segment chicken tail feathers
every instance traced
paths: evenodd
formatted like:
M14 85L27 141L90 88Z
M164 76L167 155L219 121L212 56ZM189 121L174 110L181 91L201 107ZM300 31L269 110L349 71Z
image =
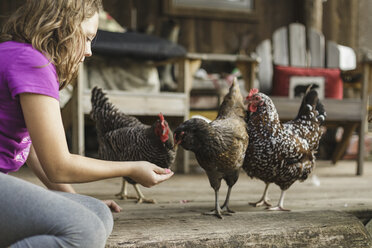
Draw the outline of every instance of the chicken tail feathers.
M106 95L101 88L98 88L97 86L92 89L91 98L92 109L90 113L90 117L95 121L96 125L97 131L104 133L123 127L134 126L140 123L138 119L132 116L127 115L121 112L111 103Z
M92 109L91 114L94 120L96 120L96 117L95 119L98 110L103 109L107 110L105 111L112 110L110 111L114 110L114 106L110 103L108 98L106 96L102 89L95 86L92 90L91 99Z
M325 122L326 118L327 115L323 104L322 104L320 100L318 100L316 107L317 112L318 110L317 120L319 121L321 125Z
M307 89L303 98L302 101L298 114L296 118L297 119L302 118L300 117L314 113L316 117L321 126L323 124L326 118L326 112L324 106L319 99L317 91L314 89L312 89L312 85ZM312 110L316 110L315 112Z

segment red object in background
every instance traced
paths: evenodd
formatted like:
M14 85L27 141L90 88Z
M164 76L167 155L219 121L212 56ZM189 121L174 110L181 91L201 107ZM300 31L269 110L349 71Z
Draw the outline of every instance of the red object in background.
M291 67L274 65L274 70L272 94L274 96L288 96L289 92L289 87L290 77L295 76L302 76L321 77L325 77L325 90L324 94L326 98L343 99L343 82L341 78L341 73L340 69L334 68L313 68Z

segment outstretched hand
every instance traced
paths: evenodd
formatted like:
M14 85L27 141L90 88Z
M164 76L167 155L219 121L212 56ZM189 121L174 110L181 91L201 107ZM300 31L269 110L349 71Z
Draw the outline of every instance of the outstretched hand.
M151 187L168 179L175 173L170 170L171 169L166 169L156 166L156 165L149 162L144 161L140 161L134 166L133 167L132 171L129 176L131 178L137 182L145 187Z

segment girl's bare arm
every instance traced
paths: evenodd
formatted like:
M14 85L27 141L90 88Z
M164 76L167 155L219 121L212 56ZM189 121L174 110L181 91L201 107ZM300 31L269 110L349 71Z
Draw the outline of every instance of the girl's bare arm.
M63 184L55 183L51 182L47 176L46 175L39 161L33 146L31 146L30 152L27 161L26 160L27 165L47 188L52 190L63 191L63 192L76 193L76 192L70 184Z
M56 99L44 95L25 93L20 95L20 100L27 128L30 134L33 146L39 161L48 179L54 183L80 183L121 176L128 176L144 186L149 187L168 179L174 174L168 170L161 168L151 163L145 161L133 162L114 162L95 159L69 153L60 112L59 103Z

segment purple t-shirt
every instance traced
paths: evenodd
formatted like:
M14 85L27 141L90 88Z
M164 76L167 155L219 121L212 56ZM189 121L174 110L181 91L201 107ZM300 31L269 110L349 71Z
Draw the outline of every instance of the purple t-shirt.
M31 144L31 140L28 132L25 123L19 99L19 93L33 93L47 95L59 100L59 86L58 79L55 67L43 54L33 48L30 44L10 41L0 43L0 172L7 173L13 171L17 171L25 162L28 156Z

